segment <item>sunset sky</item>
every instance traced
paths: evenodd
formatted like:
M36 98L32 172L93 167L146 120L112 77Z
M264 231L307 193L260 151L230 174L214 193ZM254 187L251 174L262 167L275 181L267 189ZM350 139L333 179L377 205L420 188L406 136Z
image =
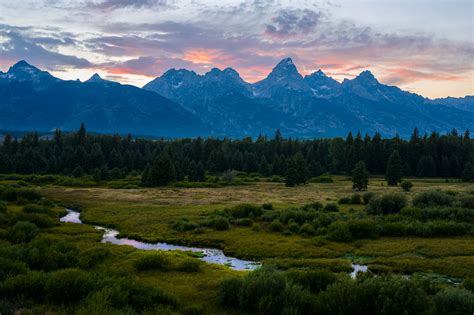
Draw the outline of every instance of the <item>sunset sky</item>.
M352 78L363 70L371 70L379 81L430 97L474 95L474 0L383 0L297 1L175 0L24 0L20 1L0 0L0 70L5 71L17 61L23 59L64 79L86 79L96 72L108 79L141 86L171 68L188 68L202 74L214 67L222 68L231 67L237 70L246 81L254 82L264 78L278 61L287 56L292 57L301 73L308 74L319 69L338 80Z

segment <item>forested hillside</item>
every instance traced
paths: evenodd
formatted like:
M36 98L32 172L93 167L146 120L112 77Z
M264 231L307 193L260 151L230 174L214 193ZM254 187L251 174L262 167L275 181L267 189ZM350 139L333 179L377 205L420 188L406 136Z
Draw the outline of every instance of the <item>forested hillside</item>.
M164 184L176 180L183 180L187 175L189 180L198 181L205 180L204 172L224 172L230 170L244 171L269 176L277 175L286 176L291 168L296 168L303 178L302 182L325 173L338 174L349 174L358 161L363 161L371 175L385 174L389 157L397 150L401 158L403 176L436 177L459 177L472 178L472 167L474 159L474 140L470 138L468 130L462 134L455 130L443 136L438 133L420 135L416 128L408 141L397 137L386 139L377 134L373 136L349 133L345 139L341 138L308 140L285 139L278 130L272 139L261 136L256 139L246 138L237 140L209 138L170 140L157 140L137 139L115 135L88 135L83 124L78 132L64 134L57 129L52 139L40 140L37 133L30 133L19 139L6 135L0 149L0 173L75 174L80 176L84 173L94 175L96 179L106 179L110 176L120 178L134 172L147 174L155 170L161 172L154 175L165 179L152 184Z

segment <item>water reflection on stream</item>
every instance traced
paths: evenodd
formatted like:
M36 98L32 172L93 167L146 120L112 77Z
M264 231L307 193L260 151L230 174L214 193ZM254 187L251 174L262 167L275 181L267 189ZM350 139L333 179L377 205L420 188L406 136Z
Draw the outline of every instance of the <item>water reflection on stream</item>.
M216 249L195 247L191 247L176 245L165 243L148 243L126 238L116 238L120 234L117 230L96 226L94 228L104 231L102 239L102 243L110 243L120 245L128 245L138 249L147 250L175 250L190 251L200 253L204 256L199 258L208 263L219 264L228 266L232 269L237 270L253 270L258 268L262 265L258 262L248 261L232 257L226 256L222 250ZM80 213L69 209L66 209L68 213L59 220L62 222L66 222L83 224L80 218ZM367 272L368 268L366 265L351 264L353 270L350 274L352 278L355 278L358 272Z

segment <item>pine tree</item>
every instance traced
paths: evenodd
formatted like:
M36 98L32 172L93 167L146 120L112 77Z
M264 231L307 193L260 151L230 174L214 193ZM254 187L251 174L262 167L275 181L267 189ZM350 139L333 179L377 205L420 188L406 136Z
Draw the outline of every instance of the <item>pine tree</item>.
M399 153L396 149L395 151L393 151L389 158L386 171L385 178L389 186L395 186L400 182L402 178L403 166L401 158Z
M309 177L309 173L306 161L303 156L301 152L299 152L295 155L294 159L296 167L296 185L303 184L305 184Z
M464 170L462 174L462 177L463 181L472 182L474 181L474 163L470 161L468 162L467 162L464 168Z
M315 177L319 176L323 174L323 168L320 162L318 161L312 161L309 167L309 170L310 176Z
M436 175L436 165L431 155L423 155L418 162L417 166L417 170L416 172L418 177L432 177Z
M196 171L196 181L201 182L207 181L206 180L205 170L202 162L200 160L197 164Z
M188 175L188 179L189 181L198 182L202 182L206 180L205 173L205 171L202 163L201 162L197 163L195 161L191 161L189 165Z
M297 166L294 158L289 158L287 162L285 184L288 187L293 187L297 185L298 177L297 170Z
M446 178L450 177L451 175L451 168L449 160L446 156L443 156L441 160L441 164L440 175Z
M366 168L365 164L361 159L355 166L352 172L352 176L353 188L354 189L360 190L367 189L369 179L369 175Z
M72 175L77 178L79 177L82 177L84 174L83 170L81 166L78 166L73 170Z
M98 183L99 182L101 181L101 177L100 170L97 168L96 167L93 171L93 180Z
M168 184L174 180L175 180L175 172L173 164L169 155L165 153L161 153L155 158L149 167L143 182L147 186L162 186Z

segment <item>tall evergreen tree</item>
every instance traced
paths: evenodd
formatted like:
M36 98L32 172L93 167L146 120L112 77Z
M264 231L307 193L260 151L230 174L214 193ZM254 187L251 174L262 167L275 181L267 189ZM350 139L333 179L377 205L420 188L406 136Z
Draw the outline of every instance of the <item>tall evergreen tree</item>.
M174 180L175 180L175 172L173 164L170 157L167 153L162 153L157 156L149 166L147 171L143 180L143 184L147 186L162 186L168 184Z
M417 176L422 177L432 177L436 176L436 165L432 156L430 155L425 155L420 158L420 159L417 165L417 169L416 172Z
M362 161L357 162L352 172L352 176L353 188L354 189L360 190L367 189L369 178L369 174L367 171L365 163L361 160Z
M303 156L301 152L298 152L295 156L294 158L296 166L296 175L297 173L296 179L296 183L297 185L302 184L306 184L307 181L309 177L309 173L306 161Z
M469 182L473 182L474 180L474 163L471 161L470 161L466 163L466 164L463 171L462 176L463 181Z
M286 170L285 185L289 187L293 187L297 185L298 183L298 173L297 175L298 169L294 158L289 158L287 162Z
M389 158L386 171L385 178L389 186L396 186L397 184L401 182L403 170L403 166L401 158L399 153L396 149L395 151L393 151Z

